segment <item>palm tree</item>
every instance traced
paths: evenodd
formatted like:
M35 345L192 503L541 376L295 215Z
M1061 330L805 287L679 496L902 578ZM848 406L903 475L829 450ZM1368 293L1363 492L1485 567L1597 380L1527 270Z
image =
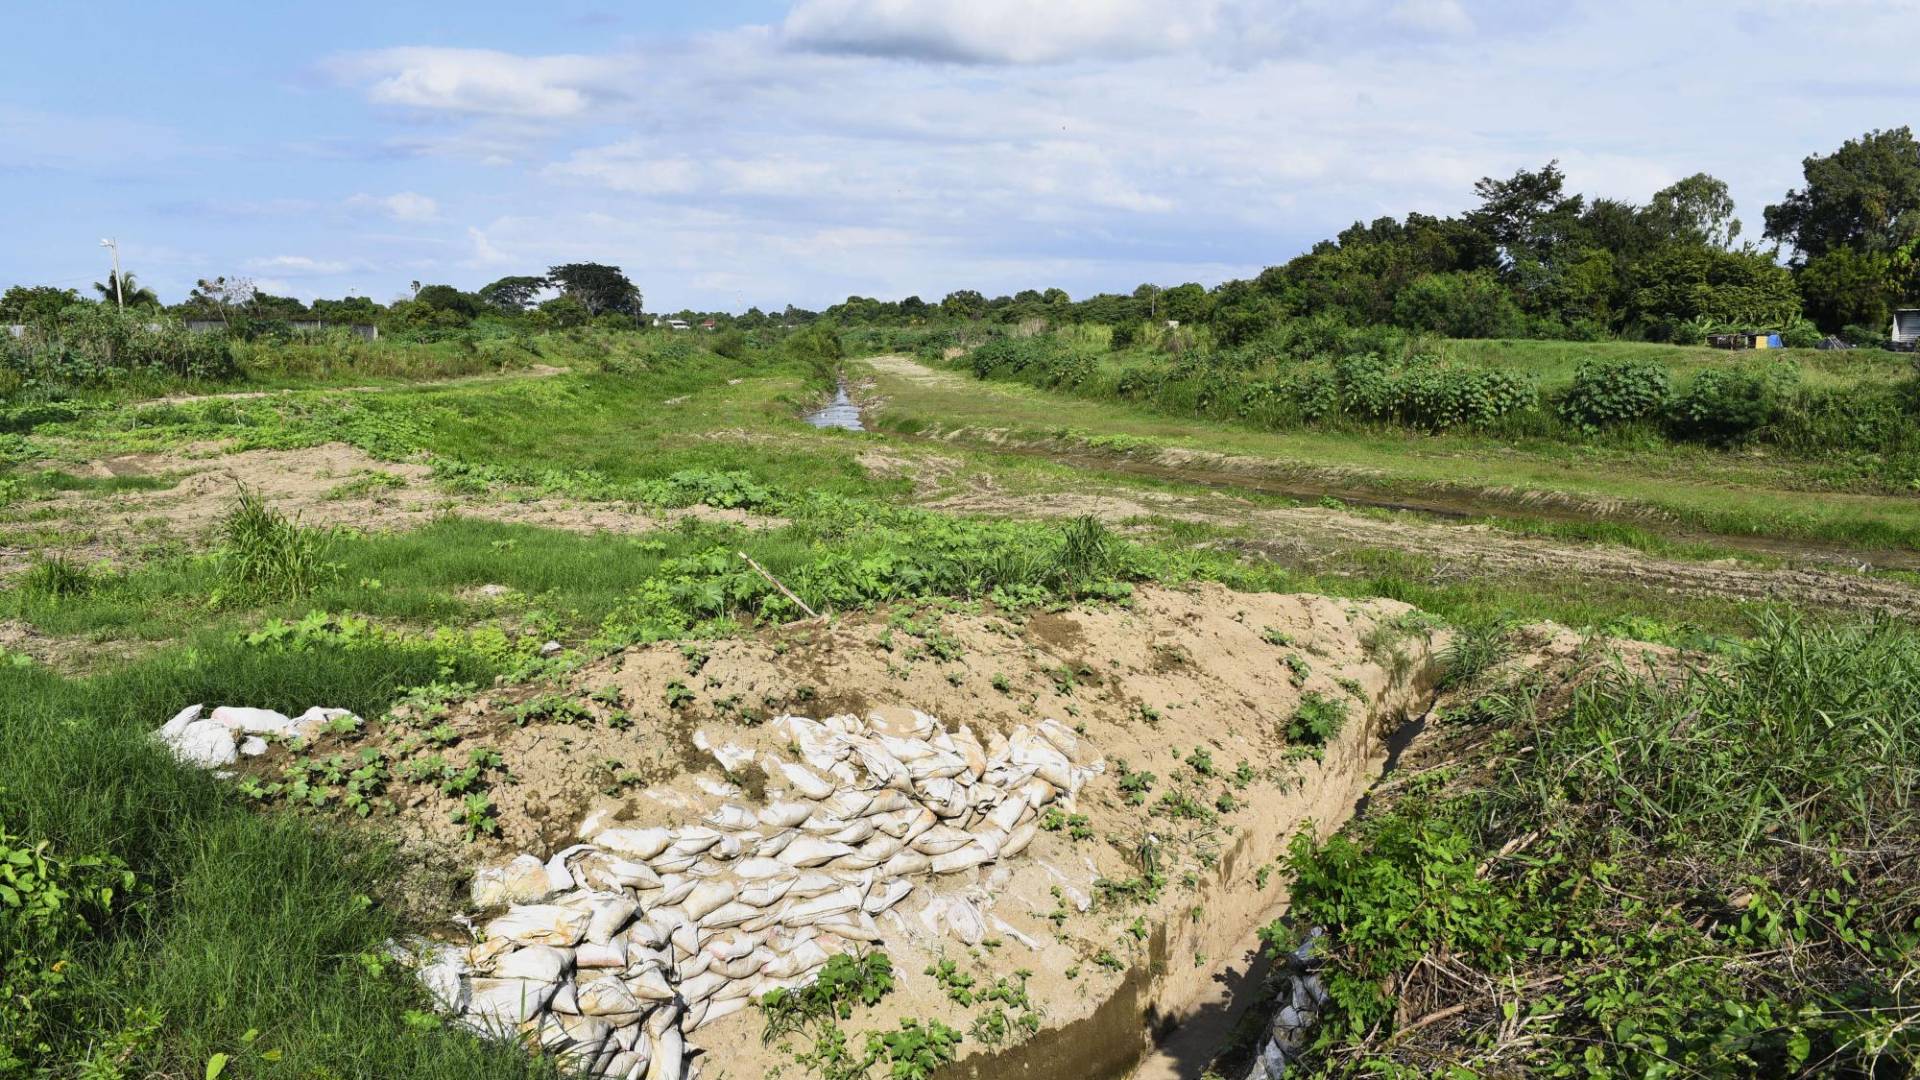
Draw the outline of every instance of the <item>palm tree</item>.
M131 272L120 273L118 281L120 296L126 306L132 308L159 307L159 299L153 290L139 285ZM115 275L110 271L108 279L105 283L96 282L93 287L101 295L103 302L116 302Z

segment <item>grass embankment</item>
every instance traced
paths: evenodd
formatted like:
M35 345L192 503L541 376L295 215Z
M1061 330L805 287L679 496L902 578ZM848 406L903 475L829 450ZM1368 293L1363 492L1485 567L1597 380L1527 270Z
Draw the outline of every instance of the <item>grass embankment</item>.
M991 434L995 445L1031 443L1082 455L1096 467L1100 456L1155 458L1168 449L1222 455L1231 461L1188 460L1173 473L1258 489L1264 479L1273 490L1386 502L1433 503L1464 513L1526 519L1543 515L1631 523L1647 530L1812 540L1872 550L1920 547L1920 505L1909 494L1857 483L1844 466L1684 445L1632 446L1511 439L1467 432L1428 434L1388 427L1325 430L1309 427L1267 431L1145 403L1106 400L1066 387L1047 389L1008 380L974 381L962 363L922 361L942 378L880 374L880 429L905 434Z
M1430 764L1329 844L1295 843L1292 923L1266 935L1289 947L1301 928L1324 925L1332 943L1327 980L1334 1002L1311 1056L1318 1075L1907 1076L1920 1062L1920 744L1920 634L1891 624L1819 630L1780 620L1712 665L1677 675L1611 672L1548 707L1531 679L1493 688L1440 721L1440 740L1464 747L1453 760Z

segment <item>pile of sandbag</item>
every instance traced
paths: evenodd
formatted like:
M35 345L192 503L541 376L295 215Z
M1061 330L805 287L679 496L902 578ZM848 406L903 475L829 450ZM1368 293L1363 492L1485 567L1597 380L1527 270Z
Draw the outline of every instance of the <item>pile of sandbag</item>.
M833 955L884 943L883 919L899 934L907 930L893 909L916 894L916 879L960 872L1021 853L1035 837L1043 807L1071 800L1103 766L1073 732L1053 720L980 742L967 727L951 733L924 713L779 719L772 729L798 751L799 761L695 737L732 774L756 759L768 778L766 803L750 806L731 784L703 784L715 802L698 806L699 825L582 827L585 841L542 861L528 854L476 874L473 899L482 906L511 905L469 947L436 946L422 960L420 975L448 1010L484 1032L536 1041L597 1076L675 1080L689 1074L686 1035L745 1008L772 989L804 986Z
M269 737L308 740L336 719L354 715L346 709L314 707L294 718L269 709L228 706L217 707L208 715L203 704L186 707L153 734L184 764L217 769L233 763L241 756L257 756L266 752Z

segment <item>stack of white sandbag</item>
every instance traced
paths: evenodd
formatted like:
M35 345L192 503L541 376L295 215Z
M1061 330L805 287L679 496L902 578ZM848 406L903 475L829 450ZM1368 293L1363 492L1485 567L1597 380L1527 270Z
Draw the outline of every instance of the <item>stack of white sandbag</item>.
M267 737L309 739L327 726L333 720L354 715L346 709L314 707L294 718L269 709L228 706L217 707L208 715L203 704L186 707L153 734L184 764L217 769L233 763L241 756L257 756L267 751Z
M598 1076L678 1080L688 1072L686 1036L778 988L804 986L833 955L884 943L880 918L915 892L915 878L959 872L1021 853L1035 837L1042 808L1071 800L1104 766L1072 731L1052 720L983 743L966 728L950 733L924 713L890 716L780 717L772 729L798 750L798 762L768 752L758 758L769 779L766 804L750 807L730 785L701 785L726 801L702 805L699 825L601 828L544 862L528 854L475 875L474 899L484 906L511 904L470 948L438 947L421 966L421 976L447 1009L479 1029L506 1037L532 1038ZM695 742L736 773L753 755L738 745L715 746L700 732Z

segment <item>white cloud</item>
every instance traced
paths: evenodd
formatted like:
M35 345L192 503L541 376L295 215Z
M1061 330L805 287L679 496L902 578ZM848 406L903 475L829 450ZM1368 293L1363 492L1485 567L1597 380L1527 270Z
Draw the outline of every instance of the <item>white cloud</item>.
M1177 51L1191 46L1212 31L1220 0L1170 4L1153 0L1051 0L1041 7L1025 0L801 0L790 11L781 29L788 41L800 47L825 52L969 63L1047 64L1089 56L1141 56Z
M1458 0L1403 0L1392 11L1392 17L1410 29L1417 31L1428 31L1451 36L1466 35L1474 30L1474 22Z
M364 87L368 100L375 104L472 114L539 119L569 117L583 113L604 94L605 82L615 67L607 58L576 55L524 56L496 50L415 46L383 49L337 57L328 65L339 78Z
M346 202L349 207L376 211L399 221L416 222L430 221L437 218L439 210L437 201L431 197L415 192L407 191L384 196L377 196L363 193L352 196Z
M343 261L323 260L297 255L277 255L279 256L253 258L247 261L248 268L257 271L296 276L317 276L341 273L351 269L352 264Z

